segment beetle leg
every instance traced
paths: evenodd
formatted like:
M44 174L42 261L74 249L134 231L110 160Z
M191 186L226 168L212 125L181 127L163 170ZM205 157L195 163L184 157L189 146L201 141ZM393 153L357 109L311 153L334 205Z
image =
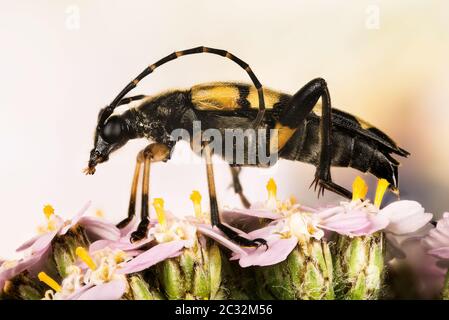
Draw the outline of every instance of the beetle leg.
M249 208L250 207L250 203L244 194L243 191L239 176L241 172L242 168L239 166L230 166L231 173L233 182L232 183L233 188L235 193L239 195L241 201L245 208Z
M239 235L235 230L226 225L221 223L216 195L212 158L212 153L210 148L208 144L204 145L204 150L206 161L206 168L208 185L210 204L211 220L211 224L219 229L229 238L240 245L245 246L254 246L258 247L262 245L266 246L266 240L261 238L253 239L248 239Z
M138 226L136 231L131 234L131 242L135 242L142 239L146 237L148 231L149 221L149 187L150 165L152 162L156 162L165 160L169 156L170 150L166 145L157 143L153 143L148 146L142 151L143 155L143 165L144 163L143 172L142 188L141 211L141 220Z
M299 126L313 109L320 98L322 99L322 107L320 125L321 146L319 163L317 169L312 185L315 184L315 191L319 185L318 195L323 194L325 189L335 192L345 197L352 198L351 192L332 182L330 170L331 166L332 149L332 109L330 96L327 85L324 79L318 78L308 83L293 96L287 108L280 114L279 122L276 126L279 131L279 139L280 149L285 144ZM273 150L272 145L269 150Z
M117 225L118 228L121 229L125 227L131 222L135 215L136 205L136 198L139 178L141 169L141 165L144 159L143 150L138 153L138 154L135 167L132 184L131 189L131 193L129 202L128 213L128 217L123 220L119 223Z

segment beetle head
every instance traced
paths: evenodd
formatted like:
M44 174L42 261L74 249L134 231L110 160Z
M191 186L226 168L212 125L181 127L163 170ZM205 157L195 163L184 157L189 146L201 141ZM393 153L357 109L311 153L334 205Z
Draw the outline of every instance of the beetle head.
M129 126L123 117L119 115L114 115L105 120L102 119L102 110L100 113L94 139L94 147L91 151L88 166L84 171L87 174L94 174L96 166L100 163L106 162L109 158L110 154L124 145L129 139Z

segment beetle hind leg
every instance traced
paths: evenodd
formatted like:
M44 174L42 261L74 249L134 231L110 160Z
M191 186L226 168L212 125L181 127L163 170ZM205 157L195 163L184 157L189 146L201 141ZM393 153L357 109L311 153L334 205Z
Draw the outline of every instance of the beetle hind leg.
M324 79L318 78L309 82L294 95L286 108L281 115L277 126L280 130L279 132L281 145L280 149L291 136L299 125L303 123L308 114L312 112L317 102L321 97L322 105L320 123L320 154L314 181L312 182L311 187L315 184L315 191L318 190L318 196L323 195L326 189L347 198L352 198L351 192L340 186L332 182L330 170L332 157L332 109L330 95L327 85Z
M335 183L331 180L323 180L318 177L320 176L316 176L310 187L314 186L314 188L315 192L318 188L318 197L320 197L320 195L324 195L324 190L328 190L349 199L352 199L352 192L351 192L345 188Z
M268 247L267 242L266 240L262 238L248 239L239 235L237 232L225 224L221 223L220 223L216 225L227 237L238 244L242 246L255 247L264 246Z
M231 173L232 177L232 181L233 181L231 186L233 187L235 193L239 195L241 201L245 208L249 208L251 204L245 195L243 191L243 188L241 184L239 176L241 172L242 168L239 166L230 166Z

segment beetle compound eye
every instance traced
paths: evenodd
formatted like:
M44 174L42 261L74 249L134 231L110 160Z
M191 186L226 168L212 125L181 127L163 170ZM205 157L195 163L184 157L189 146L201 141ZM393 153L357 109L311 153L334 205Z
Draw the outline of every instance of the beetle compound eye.
M123 132L123 122L120 118L116 117L111 117L107 122L103 128L102 134L102 138L109 143L114 143L120 140L122 136Z

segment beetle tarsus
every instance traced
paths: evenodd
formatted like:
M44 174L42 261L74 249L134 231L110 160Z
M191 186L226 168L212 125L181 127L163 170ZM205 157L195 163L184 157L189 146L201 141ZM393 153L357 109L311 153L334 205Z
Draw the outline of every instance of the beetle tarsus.
M216 225L218 229L219 229L230 239L236 243L242 246L249 247L256 247L265 246L268 248L267 242L266 240L262 238L250 239L244 237L240 235L234 230L225 224L220 223Z
M319 178L315 178L314 182L312 184L314 183L319 186L318 197L324 194L324 190L326 189L342 196L348 199L352 199L352 193L348 190L341 186L331 181L322 180Z
M137 230L132 233L130 239L131 242L134 243L143 239L147 236L149 223L149 219L147 218L140 222L138 227Z

